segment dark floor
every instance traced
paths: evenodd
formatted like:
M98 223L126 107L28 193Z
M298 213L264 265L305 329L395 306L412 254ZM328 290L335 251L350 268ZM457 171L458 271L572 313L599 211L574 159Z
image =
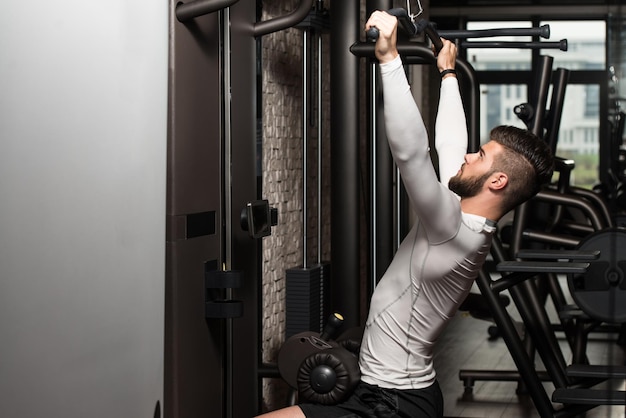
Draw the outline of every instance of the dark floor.
M435 362L438 377L444 396L446 417L472 417L489 418L494 417L519 418L539 417L529 396L516 394L517 382L476 381L471 395L464 397L464 385L459 376L460 369L497 370L516 370L503 339L490 339L488 334L489 322L473 318L466 313L460 312L452 321L437 344ZM614 334L597 334L592 336L587 353L591 363L600 364L625 364L626 357L624 348L616 344ZM613 407L601 406L587 412L585 417L622 418L626 416L625 406ZM545 387L550 395L554 387L545 382ZM617 389L624 390L624 383L619 381ZM542 366L539 362L537 369L542 370ZM611 357L615 363L607 363ZM569 351L564 351L568 360ZM564 341L561 345L567 350Z

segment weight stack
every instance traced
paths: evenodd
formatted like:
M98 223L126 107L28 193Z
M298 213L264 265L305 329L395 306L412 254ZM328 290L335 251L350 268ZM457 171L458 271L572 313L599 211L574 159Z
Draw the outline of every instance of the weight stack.
M331 293L330 288L331 284L330 280L331 274L331 267L330 262L323 261L319 264L314 265L320 268L320 322L319 329L321 333L331 312L330 303L330 297Z
M294 268L286 270L286 339L298 333L308 331L321 332L320 323L321 313L321 268L319 264L308 268Z

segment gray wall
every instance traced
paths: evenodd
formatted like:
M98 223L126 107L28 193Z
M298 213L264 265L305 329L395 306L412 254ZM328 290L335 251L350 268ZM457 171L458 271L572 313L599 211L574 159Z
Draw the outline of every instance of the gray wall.
M163 392L163 337L167 92L167 2L136 0L53 1L7 2L0 14L0 304L0 403L3 417L152 417Z

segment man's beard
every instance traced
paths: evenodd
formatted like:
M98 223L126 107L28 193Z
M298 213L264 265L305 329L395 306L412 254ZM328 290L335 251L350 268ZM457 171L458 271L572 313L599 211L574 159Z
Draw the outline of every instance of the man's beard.
M467 198L475 196L480 192L485 182L492 173L493 172L489 172L477 177L461 178L460 173L450 178L448 186L450 190L457 194L460 198Z

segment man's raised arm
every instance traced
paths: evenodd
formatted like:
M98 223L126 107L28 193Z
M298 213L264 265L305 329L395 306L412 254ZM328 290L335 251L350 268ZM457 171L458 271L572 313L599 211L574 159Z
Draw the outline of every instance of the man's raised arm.
M464 156L467 152L468 142L467 124L455 70L457 52L456 45L448 40L442 39L443 45L437 56L437 65L439 72L442 76L440 94L440 98L435 126L435 147L437 151L439 162L439 172L441 181L444 185L448 185L448 180L457 173L464 160Z
M379 36L375 50L380 63L383 97L383 111L388 142L395 162L399 169L413 209L428 232L429 239L433 242L441 242L449 238L460 221L460 209L456 215L442 212L442 207L458 209L458 201L454 204L450 200L456 200L455 196L440 183L430 157L428 134L418 107L414 99L396 47L397 18L384 12L374 12L366 25L365 30L374 25L379 29Z

